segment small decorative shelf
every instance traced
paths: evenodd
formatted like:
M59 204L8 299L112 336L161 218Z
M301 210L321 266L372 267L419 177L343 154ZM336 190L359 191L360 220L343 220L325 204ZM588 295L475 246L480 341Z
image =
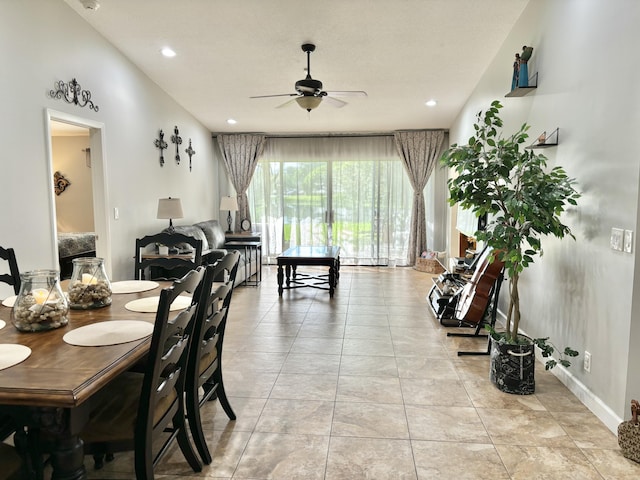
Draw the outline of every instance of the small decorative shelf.
M529 78L529 85L525 87L517 87L513 90L506 94L505 97L521 97L527 95L533 91L537 88L538 75L537 71L533 76Z
M525 148L530 149L537 149L546 148L558 145L559 132L559 128L557 128L548 135L544 132L530 145Z

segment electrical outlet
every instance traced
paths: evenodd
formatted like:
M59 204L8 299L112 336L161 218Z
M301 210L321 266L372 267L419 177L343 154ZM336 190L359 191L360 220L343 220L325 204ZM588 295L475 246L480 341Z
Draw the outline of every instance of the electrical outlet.
M633 231L629 230L624 230L624 237L623 246L624 252L628 253L632 253L633 237Z
M590 373L591 367L591 356L590 352L586 351L584 353L584 359L583 368L585 372Z
M612 228L611 231L610 242L610 246L613 250L622 251L623 249L623 236L624 230L619 228Z

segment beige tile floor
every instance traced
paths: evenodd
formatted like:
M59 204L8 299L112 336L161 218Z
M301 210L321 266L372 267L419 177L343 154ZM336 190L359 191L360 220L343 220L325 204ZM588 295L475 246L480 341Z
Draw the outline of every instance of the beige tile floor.
M425 300L432 276L407 268L342 267L339 285L333 300L324 290L308 289L285 291L282 300L277 295L275 267L266 267L260 287L240 287L235 290L224 349L224 379L238 421L231 422L213 401L203 414L214 462L195 475L176 449L157 467L158 478L201 479L381 480L388 479L640 479L640 466L622 457L615 436L553 376L539 367L535 395L515 396L500 392L488 381L488 357L458 357L458 350L484 350L484 340L447 338L446 333L457 329L441 327L431 314ZM86 462L90 478L132 479L132 455L120 454L101 471L94 471L89 457Z

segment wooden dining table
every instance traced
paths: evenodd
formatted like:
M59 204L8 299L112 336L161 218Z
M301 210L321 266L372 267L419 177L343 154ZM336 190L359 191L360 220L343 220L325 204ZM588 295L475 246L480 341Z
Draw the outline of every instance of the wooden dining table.
M19 344L31 348L31 355L20 363L0 371L0 413L6 413L16 419L18 425L37 429L55 439L51 460L53 471L52 480L76 480L86 478L82 439L78 436L88 418L94 396L121 373L129 369L149 351L150 336L134 341L110 346L84 347L71 345L62 340L65 334L76 328L95 323L119 320L143 320L153 324L156 313L139 313L127 310L124 306L132 300L159 295L161 289L171 282L158 282L159 286L151 290L135 293L113 294L111 306L94 309L69 311L67 326L56 329L38 332L20 332L11 324L11 309L0 305L0 319L6 321L6 326L0 330L0 344Z

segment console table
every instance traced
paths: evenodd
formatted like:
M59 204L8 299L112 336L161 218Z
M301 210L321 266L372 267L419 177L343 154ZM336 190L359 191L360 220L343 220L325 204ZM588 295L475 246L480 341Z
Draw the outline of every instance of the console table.
M262 277L262 245L260 237L245 237L250 239L229 240L224 243L224 248L227 249L243 250L245 260L244 264L245 272L245 277L244 284L250 286L257 286L260 284ZM256 261L256 272L252 273L251 261L252 257L255 253ZM255 275L255 280L250 280L254 273ZM252 239L257 238L257 240Z

